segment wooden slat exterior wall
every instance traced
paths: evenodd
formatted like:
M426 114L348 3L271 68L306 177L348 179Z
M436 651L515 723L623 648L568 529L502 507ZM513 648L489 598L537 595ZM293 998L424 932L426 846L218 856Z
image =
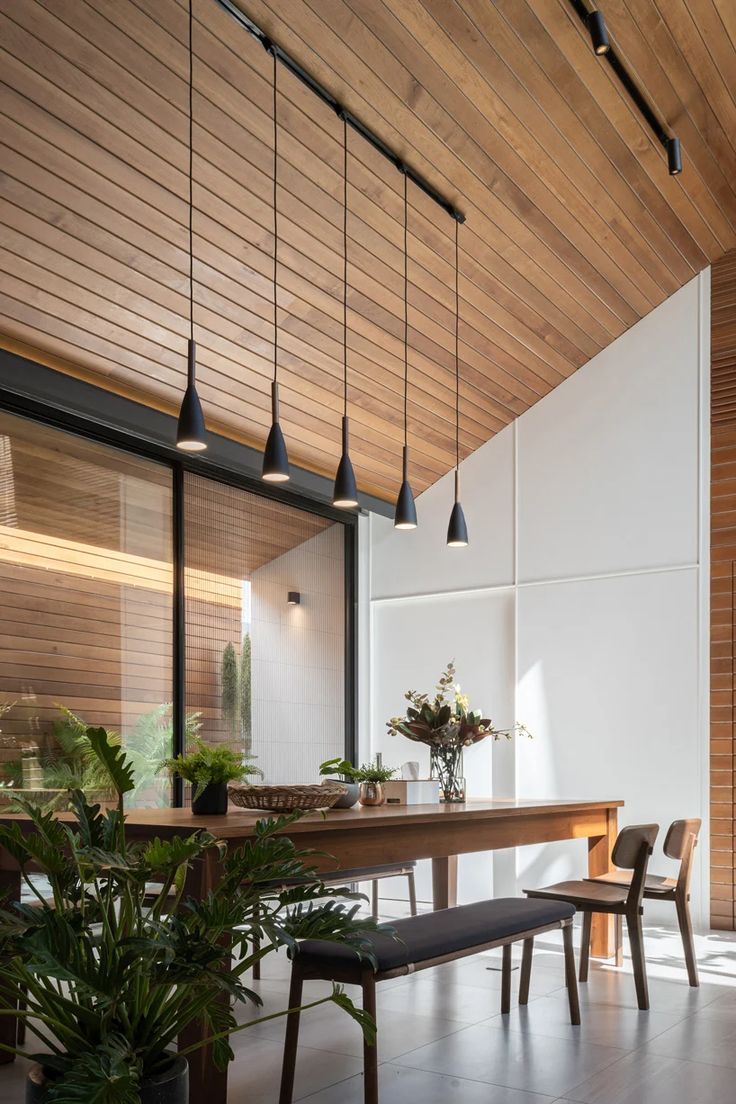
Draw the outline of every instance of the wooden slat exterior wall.
M711 558L711 923L714 928L731 930L736 928L736 897L735 888L736 860L736 805L734 799L736 780L736 400L736 251L732 251L712 267L712 352L711 439L712 443Z

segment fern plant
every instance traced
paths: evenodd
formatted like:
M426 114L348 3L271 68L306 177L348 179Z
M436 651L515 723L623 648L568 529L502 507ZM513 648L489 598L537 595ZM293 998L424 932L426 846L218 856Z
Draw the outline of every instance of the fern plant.
M233 1057L229 1036L252 1025L236 1022L234 1007L245 1002L261 1004L259 996L245 986L243 978L254 962L280 946L294 951L299 938L338 940L366 954L365 932L376 926L357 916L358 906L339 899L359 896L321 884L308 853L300 852L285 832L299 814L258 822L244 845L229 851L207 832L141 842L127 840L123 802L135 786L134 771L122 748L101 728L88 728L86 735L99 766L110 776L116 805L104 813L78 790L72 796L73 822L61 821L48 811L22 802L31 827L14 822L0 826L0 843L17 862L35 903L6 902L0 913L0 958L3 964L0 1014L11 1015L20 999L25 1017L48 1052L26 1055L42 1063L48 1078L48 1104L138 1104L142 1084L171 1063L170 1048L185 1027L203 1021L207 1037L181 1054L212 1043L214 1064L223 1069ZM186 871L214 846L222 852L223 879L203 900L186 898ZM370 1040L375 1027L336 986L331 994L304 1007L335 1001L359 1022ZM41 897L29 875L30 866L46 875L51 888L51 898ZM160 886L151 899L150 883Z

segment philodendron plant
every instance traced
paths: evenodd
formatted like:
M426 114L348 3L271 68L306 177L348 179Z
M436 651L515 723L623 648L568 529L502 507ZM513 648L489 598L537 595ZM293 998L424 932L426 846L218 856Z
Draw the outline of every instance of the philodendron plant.
M338 940L365 954L364 933L374 925L357 915L358 906L336 900L354 896L343 890L326 888L319 880L308 853L300 852L285 832L295 816L258 821L253 837L231 851L207 832L196 831L185 837L138 842L127 840L122 797L134 787L133 771L121 747L110 743L104 728L89 728L87 737L114 784L118 807L103 812L98 805L89 805L80 790L71 795L72 821L63 821L25 801L21 805L30 822L0 826L0 842L17 862L33 903L5 902L0 914L0 1015L14 1015L16 1006L46 1050L30 1055L43 1065L48 1082L45 1098L50 1104L138 1104L141 1089L172 1062L171 1050L184 1027L201 1020L207 1037L188 1050L212 1043L215 1064L222 1069L234 1057L228 1036L264 1019L238 1025L234 1009L243 1002L261 1003L259 996L244 985L243 977L255 961L279 946L294 949L299 938ZM219 849L224 874L216 890L202 900L186 898L185 880L188 867L213 846ZM331 995L304 1007L335 1001L359 1022L370 1039L374 1024L335 986ZM30 864L47 877L51 896L43 897L29 875Z

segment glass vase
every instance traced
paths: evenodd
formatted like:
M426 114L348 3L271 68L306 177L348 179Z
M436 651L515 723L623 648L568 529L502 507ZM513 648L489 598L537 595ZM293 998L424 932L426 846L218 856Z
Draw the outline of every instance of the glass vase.
M439 800L443 803L464 803L466 799L466 785L463 773L463 750L461 746L435 746L430 748L430 777L439 782Z

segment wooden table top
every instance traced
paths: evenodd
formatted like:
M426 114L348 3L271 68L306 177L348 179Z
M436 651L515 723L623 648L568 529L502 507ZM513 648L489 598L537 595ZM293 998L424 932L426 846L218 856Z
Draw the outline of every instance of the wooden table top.
M536 799L512 800L490 799L457 804L386 805L375 807L354 806L350 809L330 810L324 815L317 812L307 813L289 827L289 834L318 831L327 833L338 830L358 830L377 827L386 828L449 820L453 822L542 815L558 812L571 813L623 807L623 800L584 800ZM217 816L194 816L188 808L134 809L126 814L126 825L132 835L147 835L159 830L165 833L204 829L221 838L235 839L252 835L255 820L270 815L262 811L231 808L226 814ZM7 818L0 815L0 822Z

